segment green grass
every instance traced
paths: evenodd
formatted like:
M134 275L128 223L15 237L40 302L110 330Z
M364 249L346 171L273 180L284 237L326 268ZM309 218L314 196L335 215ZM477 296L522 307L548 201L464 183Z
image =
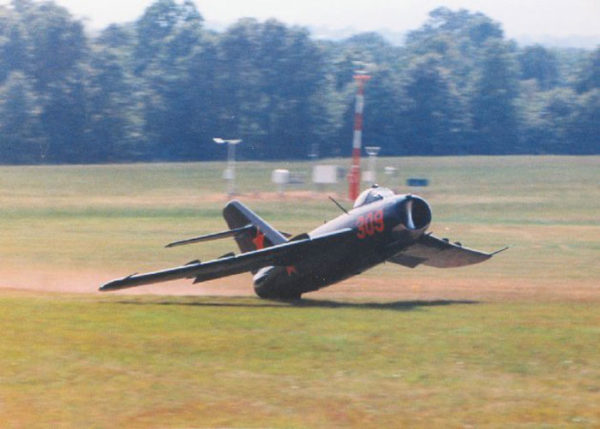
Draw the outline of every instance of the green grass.
M600 427L600 318L597 307L600 297L600 157L465 157L379 159L378 164L398 167L401 177L381 181L405 193L404 178L413 176L428 177L432 186L418 190L433 206L433 232L487 251L511 244L511 249L488 262L468 268L443 271L430 268L406 269L387 263L356 278L354 286L335 285L317 294L307 294L303 305L294 306L246 297L193 297L101 295L94 292L110 273L128 273L177 265L199 257L204 260L234 249L230 240L166 250L161 246L176 239L223 229L222 163L45 167L0 167L0 327L0 422L2 427L359 427ZM246 203L278 228L291 233L305 232L340 213L324 195L307 198L303 193L302 201L252 198ZM88 281L81 295L15 291L10 287L38 286L51 271ZM269 171L282 164L246 163L238 171L240 192L273 192ZM327 190L342 199L347 186L342 182ZM287 163L291 171L309 171L308 163ZM372 294L370 298L355 298L356 289ZM190 294L202 287L190 285Z
M385 427L476 426L515 427L598 426L600 421L597 405L600 392L600 364L598 357L600 318L593 303L492 303L437 301L375 302L310 300L299 306L273 303L251 298L36 296L5 294L0 299L3 339L0 345L0 363L3 369L0 391L0 420L16 426L125 427Z

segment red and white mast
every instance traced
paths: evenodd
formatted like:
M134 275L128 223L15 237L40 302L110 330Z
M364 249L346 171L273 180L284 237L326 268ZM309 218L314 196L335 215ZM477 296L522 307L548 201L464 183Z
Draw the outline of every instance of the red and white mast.
M353 76L358 86L356 97L354 123L353 145L352 156L352 164L350 172L348 176L349 190L349 198L354 201L358 197L360 185L360 159L362 140L363 117L364 103L364 90L365 84L371 77L366 74L357 74Z

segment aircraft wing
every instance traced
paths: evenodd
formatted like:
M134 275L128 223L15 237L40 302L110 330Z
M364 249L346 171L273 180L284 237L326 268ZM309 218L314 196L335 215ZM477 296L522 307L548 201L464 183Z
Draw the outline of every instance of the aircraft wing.
M439 268L444 268L459 267L479 263L506 249L506 248L500 250L492 253L487 253L467 248L457 243L452 243L445 239L441 239L431 234L424 235L412 245L411 245L392 256L388 261L412 268L421 264Z
M266 266L277 265L283 266L292 265L300 259L311 256L319 252L326 251L330 246L342 243L354 234L351 228L347 228L331 233L313 238L303 235L284 243L259 250L235 255L226 255L220 258L203 263L195 261L186 265L144 274L136 274L109 282L100 287L99 291L109 291L184 278L195 278L194 284L200 282L259 269Z

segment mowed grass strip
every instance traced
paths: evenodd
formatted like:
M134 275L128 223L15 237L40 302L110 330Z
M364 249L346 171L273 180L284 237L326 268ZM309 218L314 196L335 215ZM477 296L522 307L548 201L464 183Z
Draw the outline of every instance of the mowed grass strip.
M7 292L0 294L0 321L4 331L0 347L0 419L5 427L116 427L381 427L480 426L513 427L600 426L600 412L597 407L600 396L600 317L594 305L583 303L491 303L462 301L346 302L308 299L299 306L250 298L146 297L106 297L28 294Z

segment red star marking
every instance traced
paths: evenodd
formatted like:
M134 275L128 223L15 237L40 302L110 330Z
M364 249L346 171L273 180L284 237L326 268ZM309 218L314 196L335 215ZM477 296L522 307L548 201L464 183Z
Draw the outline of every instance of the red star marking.
M265 236L260 230L257 230L257 233L255 237L252 241L257 249L262 249L264 248L264 244Z
M298 274L296 267L292 265L285 267L287 272L288 276L291 276L293 274Z

